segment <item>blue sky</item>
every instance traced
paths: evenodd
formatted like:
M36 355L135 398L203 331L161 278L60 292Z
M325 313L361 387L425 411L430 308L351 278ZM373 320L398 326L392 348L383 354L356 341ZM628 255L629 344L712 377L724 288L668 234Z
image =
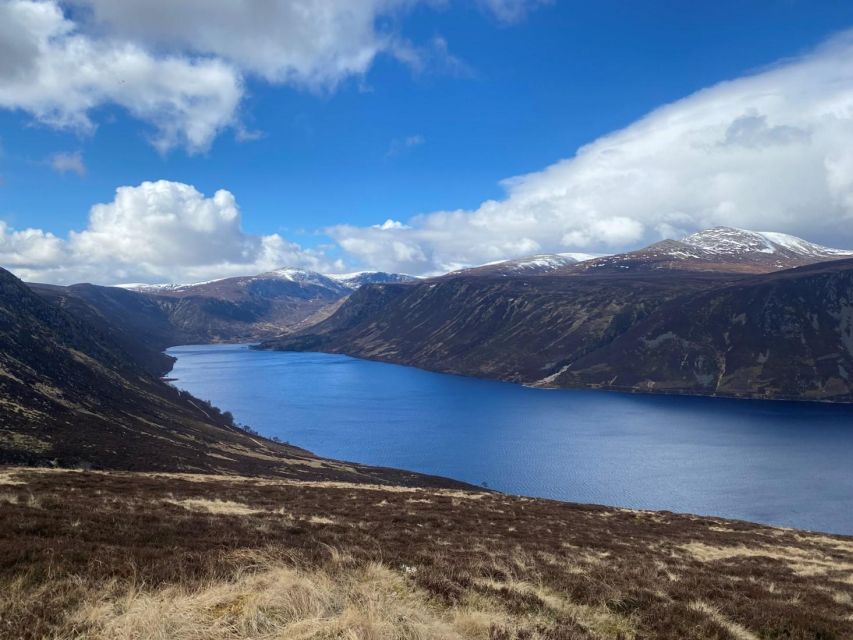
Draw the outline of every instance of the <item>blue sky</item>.
M443 250L405 233L414 215L453 211L476 215L485 201L506 199L505 179L546 170L587 144L638 121L649 112L724 81L765 72L807 55L853 25L853 3L828 1L682 2L495 2L526 10L510 16L484 2L421 3L369 16L376 31L405 44L402 49L378 51L360 71L342 73L331 83L270 79L270 73L210 46L208 50L171 35L132 32L117 18L102 18L98 1L79 0L72 5L49 3L92 42L125 38L153 56L220 57L238 69L242 92L232 120L195 149L174 141L156 148L151 139L163 123L107 96L93 97L86 124L59 122L32 99L0 94L0 215L8 230L35 229L66 242L69 232L86 230L92 205L114 202L117 188L162 180L191 186L208 199L220 188L232 193L239 210L241 232L254 239L276 234L292 245L294 262L327 270L368 266L428 272L486 258L511 257L526 250L611 251L655 239L667 229L690 231L711 217L705 202L688 224L639 222L643 230L598 234L561 225L561 241L550 245L531 232L528 243L496 240L483 253ZM251 268L254 259L217 261L206 254L196 265L152 264L140 272L117 265L115 256L66 275L59 264L44 267L45 280L85 277L106 282L132 276L148 280L172 279L214 273L220 261L222 276ZM369 230L389 219L399 222L400 241L415 248L391 259L373 254L387 247L368 238ZM11 263L26 275L41 275L39 259L7 248ZM780 230L802 233L807 226L784 211L778 215ZM816 226L811 240L837 237L833 227ZM57 171L56 153L72 159ZM347 232L336 224L359 229L340 242ZM756 213L743 214L751 225ZM752 112L747 104L737 118ZM607 221L626 217L608 214Z

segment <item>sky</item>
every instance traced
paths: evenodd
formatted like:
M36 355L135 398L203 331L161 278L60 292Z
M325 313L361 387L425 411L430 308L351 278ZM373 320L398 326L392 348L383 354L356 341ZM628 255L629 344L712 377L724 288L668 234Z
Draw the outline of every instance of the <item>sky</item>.
M0 265L28 280L62 283L188 282L295 266L333 273L368 268L425 275L496 260L549 252L613 253L718 225L789 233L832 246L853 249L853 4L839 0L675 1L459 0L87 0L0 0Z

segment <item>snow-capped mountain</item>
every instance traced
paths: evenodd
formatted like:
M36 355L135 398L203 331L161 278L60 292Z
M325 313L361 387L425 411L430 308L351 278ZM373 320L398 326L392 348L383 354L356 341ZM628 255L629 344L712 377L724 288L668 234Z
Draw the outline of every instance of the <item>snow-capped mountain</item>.
M354 290L366 284L374 284L405 283L414 282L419 279L405 274L390 273L378 271L362 271L353 273L337 274L330 274L327 276L349 289Z
M819 245L791 235L775 232L758 232L728 227L716 227L686 236L681 242L700 249L706 253L731 256L755 253L799 256L804 258L833 259L853 256L853 251L830 248Z
M315 318L321 318L359 287L371 283L397 283L415 280L410 276L378 272L361 272L344 274L326 275L310 270L286 267L255 275L226 278L190 284L128 285L122 286L143 294L160 307L178 328L207 341L221 341L250 340L282 334Z
M728 227L716 227L689 235L681 240L665 240L636 251L589 260L562 271L566 273L574 273L644 271L664 269L694 271L711 271L741 273L767 273L827 261L853 257L853 251L824 247L794 236L775 232L759 232Z
M588 254L568 253L557 253L555 254L541 254L514 259L489 263L475 267L449 272L447 276L473 275L478 276L498 276L503 277L541 275L555 272L563 268L594 257Z
M219 289L223 286L245 287L260 281L271 280L290 282L306 287L319 287L343 293L357 289L365 284L378 284L415 282L417 278L409 275L374 271L364 271L340 274L323 274L309 270L287 267L251 276L242 276L218 279L186 284L152 284L132 283L116 285L123 288L146 293L167 295L172 294L182 295L202 292L209 289Z

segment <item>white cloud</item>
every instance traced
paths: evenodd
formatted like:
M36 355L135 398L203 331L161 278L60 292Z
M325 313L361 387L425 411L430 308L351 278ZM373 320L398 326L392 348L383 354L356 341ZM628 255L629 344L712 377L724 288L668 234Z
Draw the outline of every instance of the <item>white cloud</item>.
M81 177L85 176L86 172L85 164L81 152L58 152L51 155L47 160L50 167L59 174L74 173Z
M221 131L232 127L240 140L252 137L237 118L246 76L312 90L331 90L348 77L364 75L379 54L392 55L416 70L435 64L458 73L467 67L448 52L446 42L438 35L427 48L413 45L400 35L399 17L417 4L443 4L434 0L120 0L0 0L0 108L26 111L38 121L51 126L91 132L95 127L92 111L103 105L117 105L153 128L152 143L163 152L180 145L192 153L206 150ZM505 22L520 12L529 3L521 0L486 0L490 10Z
M276 234L257 236L245 233L241 227L241 214L233 194L221 189L208 198L190 185L165 180L118 188L113 202L92 206L87 228L62 239L35 229L15 231L0 222L0 262L25 280L64 283L86 281L105 284L125 282L189 282L233 275L253 274L285 266L297 266L328 271L342 268L342 264L329 261L319 252L304 249Z
M153 141L162 151L181 144L191 151L204 150L219 131L233 123L242 92L240 76L234 68L219 60L168 56L156 57L136 44L106 37L96 38L83 34L75 23L65 17L59 5L53 1L6 0L0 3L0 69L0 107L27 111L40 122L56 127L90 131L95 127L90 112L104 104L114 104L124 108L135 117L154 126Z
M474 210L445 211L416 216L403 227L340 225L327 231L346 251L371 267L415 273L426 273L532 253L551 251L614 252L716 225L783 231L842 248L853 248L853 117L853 31L837 37L809 55L733 81L724 82L656 110L626 128L603 137L578 150L575 155L539 171L504 181L508 196L498 201L486 201Z
M384 31L377 27L377 17L393 17L394 12L415 3L409 0L230 0L123 0L73 0L78 4L91 9L95 23L120 37L177 51L216 56L271 82L299 84L314 87L331 87L348 76L365 72L377 54L394 49L397 38L391 29Z

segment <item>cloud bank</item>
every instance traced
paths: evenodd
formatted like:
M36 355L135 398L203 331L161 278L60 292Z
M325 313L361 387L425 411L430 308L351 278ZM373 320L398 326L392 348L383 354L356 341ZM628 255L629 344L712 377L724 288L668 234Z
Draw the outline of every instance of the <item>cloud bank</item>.
M629 126L585 145L572 156L537 172L505 180L506 198L483 202L477 209L432 212L407 219L397 214L372 226L337 225L325 231L343 251L344 263L328 258L323 249L307 250L277 235L253 236L241 231L239 210L233 195L223 189L209 198L188 185L163 181L119 188L113 202L92 207L88 228L62 239L38 229L15 230L0 224L0 263L26 278L59 282L187 281L253 272L289 265L329 271L344 268L368 268L423 274L542 252L611 253L718 225L786 232L838 248L853 248L853 110L853 31L836 37L812 53L735 80L723 82L653 111Z
M508 194L503 200L483 202L476 210L443 211L420 215L400 223L366 227L342 225L326 230L348 253L371 267L415 273L430 273L527 254L556 251L604 253L627 249L716 225L783 231L835 246L853 247L853 114L853 33L844 33L808 55L741 78L719 84L658 109L624 129L601 138L578 150L575 155L539 171L503 181Z
M0 221L0 263L26 280L68 284L85 281L106 284L134 282L191 282L228 276L254 274L289 265L324 271L340 270L343 265L325 258L321 253L304 249L276 234L257 236L245 233L241 226L241 213L233 194L221 189L208 198L190 185L168 181L159 181L118 188L113 201L91 207L87 228L63 238L36 229L14 230Z

